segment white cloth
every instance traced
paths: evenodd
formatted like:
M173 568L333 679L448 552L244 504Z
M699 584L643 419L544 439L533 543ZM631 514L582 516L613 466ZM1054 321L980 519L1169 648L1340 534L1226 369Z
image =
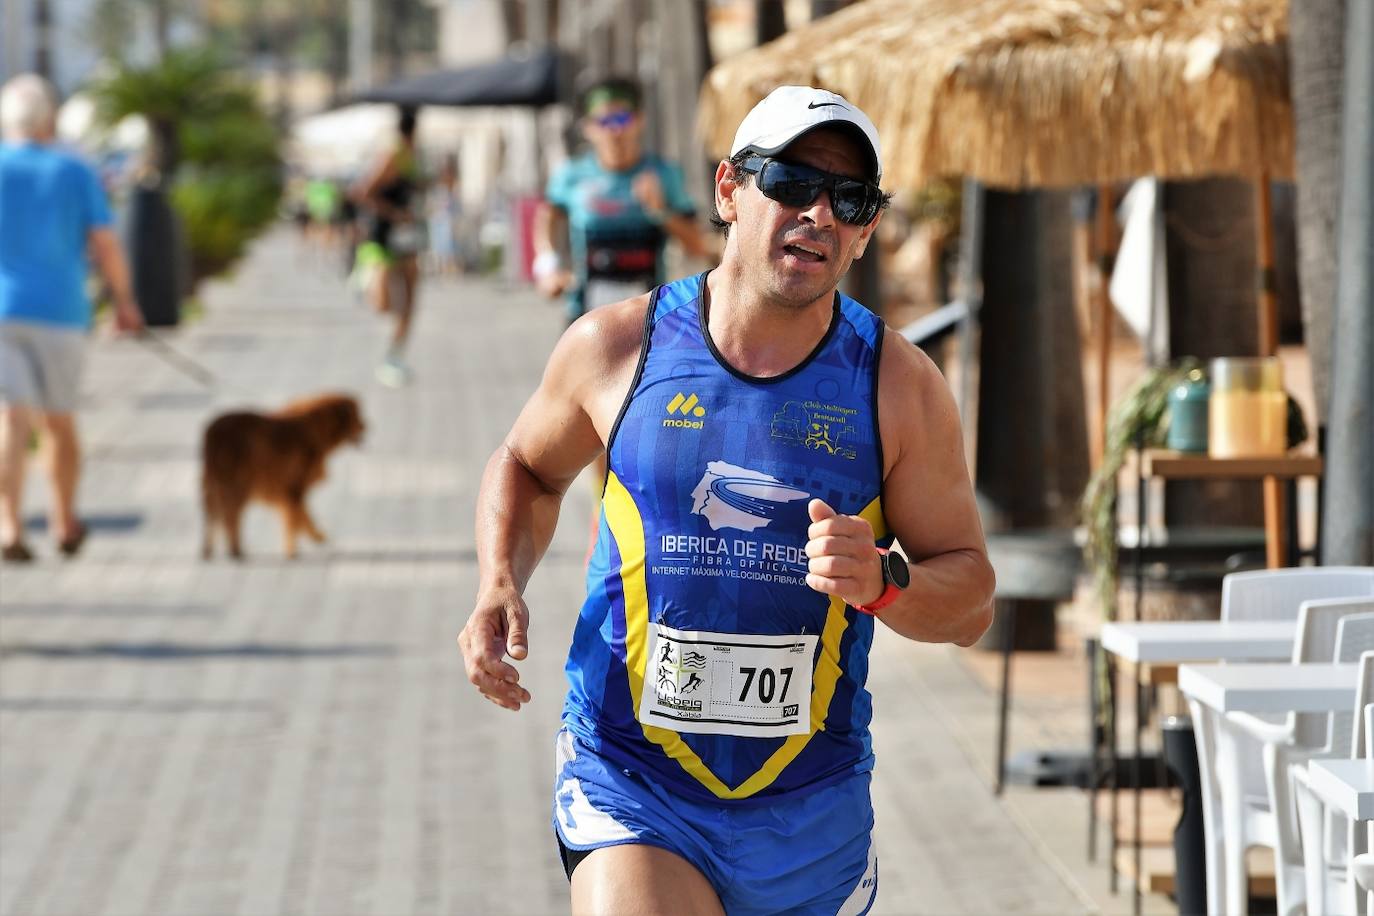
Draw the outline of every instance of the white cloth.
M1151 177L1135 181L1120 205L1119 214L1124 227L1122 239L1109 285L1109 296L1117 311L1142 341L1149 365L1161 365L1169 359L1168 344L1169 337L1167 267L1164 239L1164 223L1159 181Z

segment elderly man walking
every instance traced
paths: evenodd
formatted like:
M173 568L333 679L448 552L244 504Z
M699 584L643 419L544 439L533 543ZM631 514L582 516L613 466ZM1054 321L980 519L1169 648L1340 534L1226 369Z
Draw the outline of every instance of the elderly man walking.
M868 653L879 623L907 639L971 645L989 625L994 581L966 468L954 399L931 361L836 285L871 242L885 205L878 136L868 116L839 95L806 87L781 87L748 114L714 177L715 208L728 237L720 268L585 314L554 349L542 383L487 466L477 503L479 594L459 641L471 683L495 705L514 711L530 700L514 664L527 658L530 611L521 594L554 531L560 500L581 468L604 451L608 455L598 539L566 667L569 689L555 751L553 826L577 913L863 913L871 908L879 883L868 780L875 761L869 732Z
M0 355L0 553L6 561L23 562L34 558L22 535L21 501L28 442L35 429L44 445L52 489L51 526L61 552L70 557L80 549L86 533L74 507L81 460L74 414L92 308L85 291L88 251L113 293L116 328L134 331L142 326L141 314L132 296L127 267L111 222L110 209L96 173L76 157L55 147L55 94L46 80L26 73L9 80L0 92Z

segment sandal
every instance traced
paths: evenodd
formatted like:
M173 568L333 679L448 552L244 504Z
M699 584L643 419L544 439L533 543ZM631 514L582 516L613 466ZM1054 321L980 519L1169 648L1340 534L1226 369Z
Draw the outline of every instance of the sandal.
M30 562L34 559L34 555L30 549L21 541L16 541L0 549L0 555L5 561L14 562Z
M60 551L64 556L69 558L75 556L83 544L88 534L88 528L83 524L79 523L76 532L70 537L64 540L60 541L58 546Z

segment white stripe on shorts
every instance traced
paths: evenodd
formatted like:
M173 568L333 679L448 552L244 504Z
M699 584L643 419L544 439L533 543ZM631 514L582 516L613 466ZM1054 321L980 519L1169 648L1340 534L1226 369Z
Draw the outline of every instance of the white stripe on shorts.
M572 848L585 848L597 845L635 839L636 834L605 812L593 807L575 776L563 777L565 765L576 757L572 737L566 730L561 730L556 741L556 762L555 777L557 781L555 812L565 842Z
M878 879L876 851L874 845L870 843L866 868L862 877L849 897L837 912L837 916L859 916L870 909L876 897Z

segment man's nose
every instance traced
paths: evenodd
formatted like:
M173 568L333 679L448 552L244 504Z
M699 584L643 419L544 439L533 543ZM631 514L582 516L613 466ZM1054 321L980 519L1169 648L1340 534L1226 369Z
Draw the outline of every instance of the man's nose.
M822 191L812 203L802 208L799 217L804 221L822 228L827 228L833 226L835 222L829 191Z

